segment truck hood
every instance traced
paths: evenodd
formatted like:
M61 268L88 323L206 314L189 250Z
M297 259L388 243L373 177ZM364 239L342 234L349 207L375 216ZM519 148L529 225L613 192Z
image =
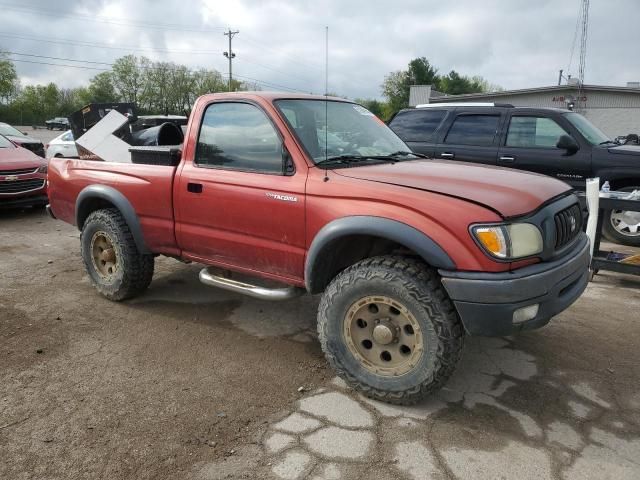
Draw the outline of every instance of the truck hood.
M640 158L640 146L636 145L623 145L619 146L613 147L608 148L608 152L612 154L627 155L631 155Z
M35 139L35 138L24 135L25 136L11 135L5 135L6 138L17 144L37 143L38 144L43 143L39 140Z
M505 218L519 216L533 211L549 200L571 190L566 183L543 175L504 168L455 161L415 160L387 164L338 169L333 172L351 178L422 190L464 199L484 206L496 212Z
M0 170L7 170L27 168L33 167L34 169L40 166L47 164L47 161L41 157L24 148L11 148L0 148Z

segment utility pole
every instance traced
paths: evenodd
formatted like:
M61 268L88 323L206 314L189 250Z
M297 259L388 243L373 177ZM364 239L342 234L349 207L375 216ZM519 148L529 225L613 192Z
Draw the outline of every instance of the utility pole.
M560 69L559 72L558 82L558 86L562 85L561 84L562 79L563 75L563 69Z
M232 59L236 57L232 50L232 37L239 33L239 31L233 31L230 29L226 32L224 32L224 35L229 37L229 50L224 52L223 51L223 55L228 58L229 64L229 71L228 90L232 92Z

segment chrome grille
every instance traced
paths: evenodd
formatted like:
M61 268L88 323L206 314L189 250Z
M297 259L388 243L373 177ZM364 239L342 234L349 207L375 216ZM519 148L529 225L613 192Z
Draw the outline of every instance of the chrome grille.
M29 174L35 173L37 171L38 167L32 167L28 168L21 169L7 170L0 170L0 176L18 175Z
M571 242L580 232L582 228L582 216L579 204L575 204L557 213L554 217L556 232L556 239L555 246L556 250L561 248Z
M21 193L36 190L44 187L45 181L46 180L39 178L29 179L9 181L0 181L0 194L10 194Z

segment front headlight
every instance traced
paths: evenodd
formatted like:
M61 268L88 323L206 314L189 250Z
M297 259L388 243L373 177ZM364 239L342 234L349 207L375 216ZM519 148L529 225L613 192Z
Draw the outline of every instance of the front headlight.
M46 174L48 170L48 168L46 164L45 165L41 165L37 170L37 173L41 173Z
M477 240L487 253L494 257L505 260L509 260L526 257L538 254L543 251L543 241L541 232L535 225L527 223L512 223L514 224L496 225L487 226L479 225L472 227L472 232Z

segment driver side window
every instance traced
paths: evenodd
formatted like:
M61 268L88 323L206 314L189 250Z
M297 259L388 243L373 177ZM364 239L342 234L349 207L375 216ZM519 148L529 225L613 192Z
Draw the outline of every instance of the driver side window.
M246 103L214 103L208 106L204 114L198 138L195 160L195 164L201 167L218 168L266 173L276 173L283 174L283 146L280 138L267 116L256 106Z
M568 133L552 119L544 117L524 116L513 116L510 121L506 142L506 146L512 147L531 148L556 148L556 144L560 136Z

